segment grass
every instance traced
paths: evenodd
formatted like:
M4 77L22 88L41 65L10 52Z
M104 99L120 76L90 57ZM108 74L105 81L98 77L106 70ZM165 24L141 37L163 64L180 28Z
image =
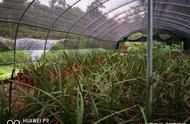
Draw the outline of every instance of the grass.
M7 79L5 78L10 78L11 77L11 73L13 68L10 66L1 66L0 71L0 80Z
M12 65L9 65L5 66L1 66L0 71L0 80L1 80L5 79L10 78L12 71L13 67ZM2 64L6 64L10 62L13 62L13 51L9 51L5 52L0 52L0 63ZM73 53L78 52L81 54L86 54L86 53L94 51L99 52L103 52L106 50L104 49L98 49L94 50L88 49L82 49L78 50L64 50L64 52L68 53L73 52ZM56 56L64 54L63 53L63 50L52 50L47 53L47 60L50 60ZM26 56L23 51L19 50L17 50L16 57L17 61L21 62L25 62L30 61L26 59ZM26 65L24 64L17 64L17 68L21 68L22 67ZM42 56L43 58L43 55Z
M79 124L86 123L101 123L105 124L120 123L141 123L146 121L146 118L143 112L144 111L146 91L146 53L131 52L120 54L119 52L104 51L102 52L90 52L83 54L75 52L65 53L60 52L57 56L53 55L45 62L29 63L25 66L25 70L28 70L29 76L33 81L34 85L29 85L18 81L14 81L20 92L16 98L18 98L12 105L13 109L12 114L12 118L16 118L21 120L24 118L49 118L51 124L60 123L75 123ZM154 61L153 92L153 111L152 122L189 122L190 111L190 94L189 90L190 86L190 75L189 71L190 67L190 57L181 53L165 52L154 50ZM20 108L15 110L14 107L18 108L17 104L20 100L24 105ZM5 105L3 111L7 110Z
M3 64L3 63L6 64L9 62L13 62L14 57L13 59L14 52L12 51L7 51L5 52L0 52L0 63ZM26 59L26 54L25 56L24 51L20 50L17 50L16 55L16 61L25 61Z
M9 65L9 61L10 62L13 63L13 53L14 55L13 51L8 51L6 52L0 52L0 64L3 64L1 65L0 66L0 80L6 79L11 77L12 69L13 69L13 65ZM19 51L19 49L16 53L16 61L18 61L22 62L26 61L26 57L23 51ZM19 66L18 64L17 67ZM7 63L8 65L6 65Z
M64 52L68 54L70 53L74 53L78 52L80 54L86 54L94 52L103 52L108 51L106 49L98 48L96 49L75 49L71 50L73 49L69 50L71 49L65 50L52 50L48 52L47 52L46 56L47 54L47 60L49 58L53 58L60 55L60 56L63 55L63 51Z

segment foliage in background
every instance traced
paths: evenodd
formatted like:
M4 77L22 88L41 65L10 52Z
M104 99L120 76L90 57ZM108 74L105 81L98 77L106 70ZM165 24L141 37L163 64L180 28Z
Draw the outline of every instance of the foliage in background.
M155 50L159 50L161 52L177 51L181 51L183 49L182 44L177 44L167 45L166 43L162 43L160 42L154 41L154 44L153 49ZM147 46L146 42L140 42L142 43L138 42L124 42L124 44L130 47L130 51L137 52L141 52L146 51L147 47Z
M135 34L131 34L128 38L128 40L135 40L141 38L142 36L146 36L144 34L140 33L133 33Z
M0 61L1 65L3 63L7 64L5 63L13 62L13 54L14 56L13 51L9 51L7 52L0 52ZM17 62L18 61L25 61L26 59L26 54L25 56L24 51L20 50L17 50L16 55Z
M5 45L4 46L1 42L0 44L0 52L9 51L10 51L10 48Z

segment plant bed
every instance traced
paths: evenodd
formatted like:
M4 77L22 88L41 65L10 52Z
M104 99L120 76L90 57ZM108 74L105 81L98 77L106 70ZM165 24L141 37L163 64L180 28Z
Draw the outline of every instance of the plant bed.
M24 118L49 118L50 124L69 123L103 123L107 124L114 123L142 123L146 120L143 116L143 112L146 100L146 53L134 53L129 51L128 53L110 52L86 54L65 54L52 58L45 62L30 63L25 67L23 72L18 74L18 76L13 80L7 80L13 82L13 97L13 101L18 101L22 102L22 107L18 107L17 104L12 103L13 108L20 108L12 110L12 118L21 120ZM189 56L183 55L186 57L175 57L170 52L166 53L161 53L158 51L154 51L154 61L153 90L153 111L152 122L189 122L190 108L189 78L190 60ZM14 96L16 93L14 91L15 89L19 90L18 97ZM5 93L7 94L8 90Z

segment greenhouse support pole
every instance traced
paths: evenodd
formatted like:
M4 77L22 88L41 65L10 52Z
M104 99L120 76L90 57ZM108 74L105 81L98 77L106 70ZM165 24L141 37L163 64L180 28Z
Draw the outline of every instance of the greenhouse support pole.
M148 16L147 23L148 21L147 28L147 36L148 34L147 43L147 86L146 84L147 88L147 95L146 112L147 122L149 123L151 121L152 107L152 82L153 68L152 70L153 66L153 55L152 57L153 51L153 0L148 0L148 10L147 12L148 14L147 18Z

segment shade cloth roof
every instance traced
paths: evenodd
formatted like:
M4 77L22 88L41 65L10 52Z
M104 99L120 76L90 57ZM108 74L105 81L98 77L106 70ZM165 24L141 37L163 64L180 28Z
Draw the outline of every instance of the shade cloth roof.
M65 0L57 0L63 2L58 4L59 3L50 4L52 0L9 0L5 0L0 3L0 21L18 23L41 27L51 31L52 30L64 32L68 33L77 33L75 34L90 36L102 40L112 42L116 42L134 32L141 31L145 31L146 27L146 20L147 0ZM178 32L183 33L188 35L190 31L190 0L154 0L154 28L159 29L166 29L174 32ZM23 1L25 1L24 5Z

